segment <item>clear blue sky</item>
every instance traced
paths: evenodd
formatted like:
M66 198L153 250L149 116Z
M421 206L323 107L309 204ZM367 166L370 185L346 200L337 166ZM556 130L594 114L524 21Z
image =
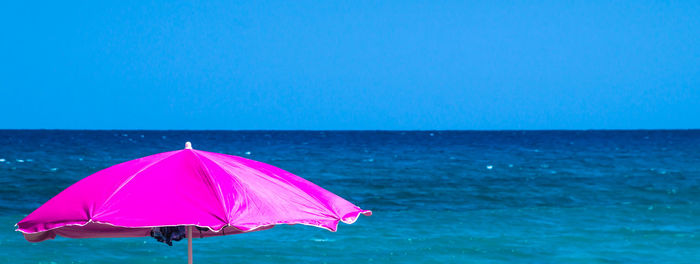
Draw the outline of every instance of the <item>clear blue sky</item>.
M131 129L587 129L700 128L700 2L694 1L651 2L647 1L292 1L241 3L237 1L175 2L115 1L105 4L100 1L40 3L17 1L0 7L0 75L0 128Z

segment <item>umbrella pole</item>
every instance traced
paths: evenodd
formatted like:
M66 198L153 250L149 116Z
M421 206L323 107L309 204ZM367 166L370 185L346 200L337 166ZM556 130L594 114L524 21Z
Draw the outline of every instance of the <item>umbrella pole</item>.
M193 263L192 250L192 226L188 226L187 229L188 247L188 264L192 264Z

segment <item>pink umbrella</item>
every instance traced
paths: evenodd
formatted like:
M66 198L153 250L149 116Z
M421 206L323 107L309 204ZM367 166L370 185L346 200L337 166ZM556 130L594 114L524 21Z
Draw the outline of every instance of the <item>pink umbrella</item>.
M184 150L165 152L118 164L100 171L81 180L58 194L19 222L17 228L30 243L53 239L57 235L72 238L118 237L136 237L149 236L154 228L169 226L187 226L188 260L192 264L192 227L198 227L194 236L203 237L237 234L268 229L278 224L303 224L327 229L335 232L340 221L351 224L362 214L371 215L371 211L363 210L342 198L304 179L274 166L240 157L191 149L191 145L188 141Z

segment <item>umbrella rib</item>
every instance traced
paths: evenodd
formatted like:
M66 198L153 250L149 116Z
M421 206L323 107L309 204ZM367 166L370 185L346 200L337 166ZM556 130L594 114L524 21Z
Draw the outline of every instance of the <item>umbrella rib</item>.
M300 195L301 198L315 205L320 209L324 209L327 211L332 213L331 217L340 219L340 216L331 208L327 207L327 205L317 197L308 193L305 189L301 187L295 182L293 182L286 178L278 176L277 173L271 171L265 166L269 166L277 169L282 172L280 173L289 174L297 178L297 182L304 183L313 187L319 188L326 191L324 188L317 185L290 172L272 165L253 160L242 158L249 162L261 165L263 166L254 169L264 175L276 175L275 179L286 183L297 188L301 192L306 195ZM263 177L263 179L270 181L270 180Z
M226 217L225 222L226 220L226 224L230 224L230 220L228 215L226 212L228 211L228 207L224 198L223 194L219 188L215 186L215 191L217 195L217 197L222 206L223 206L224 214ZM197 159L199 160L199 164L204 168L206 176L207 176L209 181L212 185L215 183L208 168L202 161L202 159L199 154L196 153L196 151L192 151ZM219 164L207 158L207 160L214 162L214 164L219 165Z
M316 206L319 210L324 211L332 213L326 216L337 219L341 219L343 217L338 215L333 209L328 207L318 198L310 194L296 184L283 177L274 177L274 179L288 184L297 188L298 191L305 195L299 195L299 197ZM274 173L265 168L253 168L237 161L239 166L245 166L255 170L264 175L277 175ZM209 153L205 152L204 157L205 158L210 161L222 168L224 170L230 173L225 167L220 164L215 160L207 156L206 154L223 155L218 153ZM280 170L284 173L290 174L302 180L301 181L316 187L325 190L321 187L311 182L282 169L278 168ZM257 161L243 158L248 161L255 163L274 167L274 166ZM265 177L261 177L262 179L268 181L272 181Z
M114 196L120 190L130 182L137 176L141 174L143 172L150 168L154 165L164 160L173 156L178 153L180 152L175 150L172 154L151 163L132 175L110 194L110 196L102 203L100 207L97 211L103 207L104 205L109 203L109 202ZM93 218L91 215L91 219Z

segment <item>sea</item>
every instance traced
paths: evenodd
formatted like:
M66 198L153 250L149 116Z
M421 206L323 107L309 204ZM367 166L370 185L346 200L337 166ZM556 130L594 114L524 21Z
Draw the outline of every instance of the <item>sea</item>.
M195 149L236 155L272 164L307 179L363 208L374 211L372 216L361 216L353 225L341 224L337 232L301 225L283 225L264 231L194 240L194 263L653 263L700 263L700 130L484 131L158 131L0 130L0 263L187 263L187 242L182 240L170 247L150 237L132 238L55 239L38 243L28 243L14 227L18 221L70 185L89 175L114 164L161 152L182 149L186 141L191 141Z

